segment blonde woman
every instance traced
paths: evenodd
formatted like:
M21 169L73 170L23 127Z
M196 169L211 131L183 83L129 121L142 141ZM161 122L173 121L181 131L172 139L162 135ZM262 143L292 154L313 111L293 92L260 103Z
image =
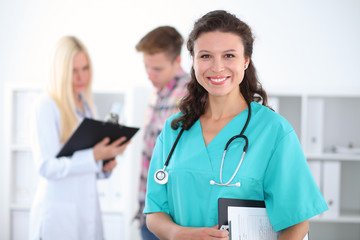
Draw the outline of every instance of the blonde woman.
M94 110L91 88L92 68L88 52L85 47L76 37L67 36L60 39L54 51L53 62L50 79L46 92L36 101L31 121L32 137L32 149L37 171L39 175L39 183L30 214L30 239L54 240L59 239L80 239L93 240L103 239L102 223L96 184L96 179L108 177L116 165L116 161L111 161L103 167L102 160L113 158L124 151L128 143L118 146L126 140L122 137L110 144L107 137L92 148L77 151L70 157L55 158L62 145L66 142L83 118L94 118Z

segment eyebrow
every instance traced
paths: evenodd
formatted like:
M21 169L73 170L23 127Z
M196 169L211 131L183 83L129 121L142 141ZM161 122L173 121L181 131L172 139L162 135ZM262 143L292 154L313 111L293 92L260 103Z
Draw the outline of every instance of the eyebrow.
M225 52L223 53L232 52L236 52L236 50L234 49L229 49L222 52ZM205 50L200 50L199 52L198 50L198 54L203 53L208 53L211 51Z

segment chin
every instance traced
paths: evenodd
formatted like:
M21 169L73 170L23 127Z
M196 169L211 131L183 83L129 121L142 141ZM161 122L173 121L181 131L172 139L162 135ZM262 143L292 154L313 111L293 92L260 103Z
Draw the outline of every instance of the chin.
M85 92L85 90L76 90L74 93L77 95L84 94Z

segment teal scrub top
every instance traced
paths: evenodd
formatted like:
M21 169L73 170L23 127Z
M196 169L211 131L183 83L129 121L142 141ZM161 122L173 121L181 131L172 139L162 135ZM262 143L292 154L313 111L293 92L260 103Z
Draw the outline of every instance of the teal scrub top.
M265 201L267 213L274 230L278 231L306 220L327 210L327 205L313 178L295 132L291 126L283 117L266 107L255 102L251 103L252 112L249 124L244 134L248 137L249 145L240 169L230 184L241 183L240 187L233 186L231 187L210 185L210 180L220 183L220 169L222 157L226 143L232 137L240 133L247 119L248 109L242 112L232 119L214 138L206 147L202 133L201 123L198 119L191 128L183 133L166 168L169 174L168 184L163 185L157 184L154 179L154 174L158 169L162 169L180 129L174 130L170 127L172 119L179 117L181 113L176 114L169 118L157 140L150 165L144 213L163 212L169 214L175 223L187 227L211 227L216 225L218 221L218 198L233 198ZM222 176L224 184L230 179L240 161L244 145L244 139L237 139L232 142L228 148L224 162Z

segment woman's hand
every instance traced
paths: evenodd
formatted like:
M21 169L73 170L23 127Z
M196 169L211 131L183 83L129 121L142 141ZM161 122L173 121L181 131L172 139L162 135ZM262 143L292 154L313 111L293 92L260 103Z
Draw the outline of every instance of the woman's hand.
M117 161L114 159L109 161L102 167L104 168L102 168L104 172L111 172L117 165Z
M101 141L94 146L93 148L94 158L96 162L102 160L111 159L120 154L124 152L130 141L126 142L128 143L122 144L126 141L126 137L122 137L109 144L110 140L110 138L106 137Z
M146 223L150 231L151 231L159 238L165 240L211 240L228 240L228 231L219 230L216 226L210 228L206 227L201 228L191 227L183 227L174 223L172 219L168 214L161 212L155 212L147 214L146 219Z
M173 239L176 240L205 240L209 239L214 240L228 240L229 238L228 236L229 232L227 231L219 230L217 224L216 226L209 228L201 228L185 227L178 231L175 235Z

